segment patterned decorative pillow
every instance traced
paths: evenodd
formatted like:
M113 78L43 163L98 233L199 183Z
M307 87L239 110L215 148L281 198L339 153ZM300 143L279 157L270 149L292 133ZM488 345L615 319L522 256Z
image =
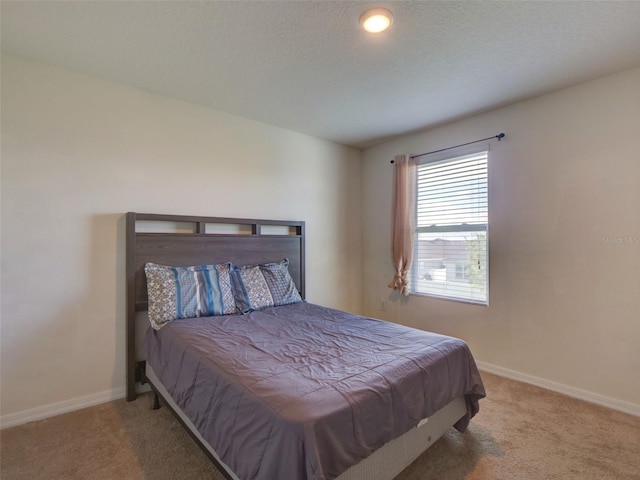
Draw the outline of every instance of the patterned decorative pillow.
M271 306L285 305L300 302L302 299L288 270L289 261L285 258L282 262L257 265L243 266L232 265L231 277L235 299L238 310L243 313Z
M206 316L232 314L237 312L231 285L230 275L231 263L182 267L165 266L151 263L146 263L145 267L148 295L148 310L149 320L153 328L157 330L173 320Z

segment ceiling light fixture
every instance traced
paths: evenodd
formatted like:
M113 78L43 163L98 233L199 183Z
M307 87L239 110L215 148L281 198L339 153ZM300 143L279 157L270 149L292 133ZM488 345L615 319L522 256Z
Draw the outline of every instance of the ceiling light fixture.
M393 19L393 15L388 9L382 8L374 8L363 13L360 18L360 23L366 32L375 33L379 33L388 29L392 23Z

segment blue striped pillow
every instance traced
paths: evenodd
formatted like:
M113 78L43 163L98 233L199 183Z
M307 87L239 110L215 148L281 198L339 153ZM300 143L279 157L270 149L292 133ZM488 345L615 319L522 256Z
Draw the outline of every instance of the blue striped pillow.
M236 313L236 308L230 280L231 263L182 267L175 267L148 263L144 266L147 280L148 302L148 313L151 326L157 330L173 320L206 316L223 315Z

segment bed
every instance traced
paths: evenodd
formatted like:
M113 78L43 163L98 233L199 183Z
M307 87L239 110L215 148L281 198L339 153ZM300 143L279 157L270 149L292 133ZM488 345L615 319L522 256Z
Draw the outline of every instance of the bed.
M302 300L305 294L305 223L301 222L128 213L127 218L127 400L136 400L136 382L148 382L226 478L242 480L289 479L312 480L347 480L368 479L391 480L452 426L463 432L478 409L478 400L484 396L482 382L469 348L461 340L425 332L300 301L237 314L186 319L169 323L156 330L147 328L148 322L138 317L149 308L145 264L180 266L230 263L236 266L272 264L287 260L287 270Z

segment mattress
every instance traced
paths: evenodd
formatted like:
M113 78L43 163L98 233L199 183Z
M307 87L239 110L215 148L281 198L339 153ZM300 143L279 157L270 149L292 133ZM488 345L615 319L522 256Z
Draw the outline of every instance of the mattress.
M392 480L399 474L445 433L459 419L466 413L466 403L464 397L458 397L431 416L420 421L418 425L401 436L391 441L357 464L349 468L335 480ZM215 450L208 444L189 419L171 397L148 363L145 367L146 378L153 384L155 389L164 399L168 406L180 419L182 423L215 461L220 471L224 470L226 477L232 480L241 480L222 460Z
M333 479L384 445L415 427L421 419L428 417L462 395L465 399L466 412L455 426L462 431L478 410L478 400L484 396L484 388L472 356L466 344L460 340L302 302L292 305L269 308L247 314L175 321L158 331L148 330L142 353L162 384L202 437L237 476L243 480L285 478L308 480Z

